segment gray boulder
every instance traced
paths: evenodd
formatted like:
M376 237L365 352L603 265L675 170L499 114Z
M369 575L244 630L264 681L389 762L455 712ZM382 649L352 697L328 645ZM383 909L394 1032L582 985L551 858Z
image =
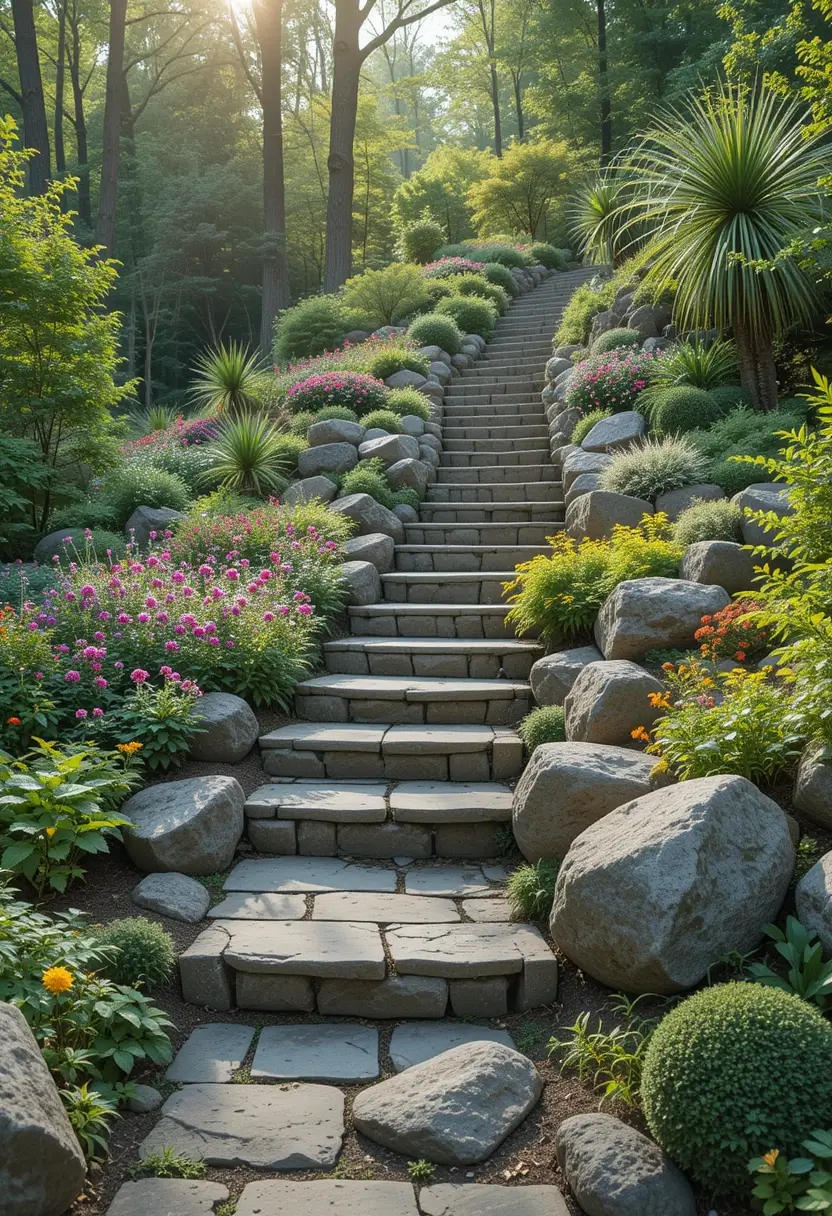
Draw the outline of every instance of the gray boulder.
M422 418L416 415L405 415L400 418L400 423L403 432L417 438L421 437L425 432L425 423Z
M410 524L418 522L419 518L418 512L408 504L402 503L396 505L393 510L396 517L404 524Z
M554 353L555 357L567 359L571 362L576 354L581 354L585 352L585 347L580 344L570 344L561 346L555 349Z
M397 434L367 441L361 444L358 450L363 461L375 458L381 459L387 467L391 466L404 459L418 459L418 440L412 436L404 434Z
M623 581L615 588L601 608L594 630L596 642L606 659L637 659L653 648L686 648L694 645L694 634L700 626L702 616L717 612L731 601L724 588L677 579L653 577Z
M665 337L652 337L644 340L642 344L642 348L645 353L654 355L658 354L667 348L671 344L669 339Z
M832 757L822 745L815 745L807 748L804 752L799 765L794 788L793 801L795 808L814 823L828 831L832 831Z
M416 489L418 493L423 494L428 484L430 475L430 465L417 458L404 458L391 465L387 470L387 475L390 485L396 490L407 487ZM417 445L417 455L420 450Z
M380 574L388 573L393 567L395 546L391 536L381 533L372 534L354 537L346 541L342 546L342 550L346 558L351 561L370 562L374 565Z
M368 561L354 560L343 563L340 569L346 590L346 603L353 605L362 605L378 603L381 598L381 582L379 574L375 565Z
M620 313L611 309L602 311L596 314L592 322L590 336L591 343L601 335L619 326L620 322Z
M624 660L590 662L579 674L564 701L566 740L624 746L631 743L633 730L640 726L650 727L662 711L651 707L649 694L663 694L663 684L643 668L632 662Z
M287 488L283 495L282 500L285 505L292 506L318 499L325 503L331 502L339 490L336 484L328 478L322 475L301 479L293 483Z
M132 1097L127 1100L127 1109L136 1114L145 1114L150 1113L160 1108L164 1100L162 1093L154 1087L139 1083L134 1086ZM111 1216L110 1211L107 1216Z
M54 556L59 556L67 561L75 560L75 550L83 556L85 549L85 528L64 528L51 533L41 538L35 547L33 556L36 562L42 564L50 563Z
M531 668L530 679L533 694L538 705L562 705L579 674L588 664L603 660L603 656L595 646L586 646L552 653L536 661Z
M568 491L564 496L564 502L567 507L578 498L594 490L600 489L600 484L601 476L597 473L586 473L580 475L573 480Z
M353 1121L357 1130L375 1142L413 1159L424 1159L444 1165L464 1165L485 1161L523 1120L539 1100L543 1086L537 1070L528 1058L501 1043L481 1041L456 1047L359 1093L353 1105Z
M141 549L146 549L152 540L151 533L162 534L173 525L185 518L184 513L168 508L155 508L144 506L140 506L132 513L125 526L125 535L130 539Z
M653 506L646 500L605 490L592 490L569 502L566 511L565 522L568 535L578 540L587 537L598 540L608 538L617 524L635 527L642 522L643 515L653 515Z
M184 874L171 872L149 874L132 890L131 899L137 906L164 916L187 923L197 923L205 917L211 904L210 894L202 884Z
M704 978L711 963L731 952L747 953L758 945L765 924L775 919L791 880L795 854L786 818L779 806L743 777L721 776L687 781L660 789L618 807L575 839L559 871L550 923L553 940L579 968L607 986L631 992L675 993L694 986Z
M644 416L635 411L622 411L596 423L581 442L581 446L585 451L604 452L629 447L644 435L646 428Z
M124 830L124 844L130 858L139 869L148 872L177 872L185 874L213 874L228 868L243 832L245 795L238 781L228 776L206 776L156 784L134 794L123 805L122 812L133 826Z
M798 882L795 893L796 912L799 919L809 930L816 932L825 952L832 952L832 852L827 852Z
M383 533L391 537L396 545L404 542L403 524L398 516L377 502L368 494L360 493L343 496L330 504L330 510L356 521L358 535L367 535L373 533Z
M15 1005L0 1002L0 1193L3 1216L61 1216L73 1203L84 1187L86 1172L84 1157L54 1082L37 1043L22 1014Z
M656 499L655 508L656 512L666 514L671 521L675 521L683 511L698 501L713 501L725 498L725 494L721 486L709 483L703 483L683 487L661 495Z
M249 753L259 737L260 729L256 716L245 700L231 693L211 692L203 695L198 702L198 711L203 716L199 724L200 732L192 740L189 753L191 759L208 762L235 764L243 760Z
M426 377L416 372L406 369L401 369L386 379L386 383L389 388L398 388L413 387L419 389L426 383Z
M773 512L779 519L791 513L793 509L789 501L787 486L776 483L754 483L732 497L732 501L743 509L744 515L742 526L743 540L748 545L772 545L774 540L774 532L745 516L745 512L750 511Z
M563 464L562 477L564 493L568 491L572 483L579 475L587 473L600 473L611 463L611 457L604 453L588 452L578 449L567 456Z
M631 1126L608 1114L588 1113L569 1117L557 1127L555 1144L558 1162L574 1196L586 1216L696 1216L696 1204L691 1187L682 1173L664 1154L655 1142Z
M556 430L565 434L568 440L581 416L580 411L573 407L565 409L561 407L560 409L556 409L549 421L554 425Z
M755 559L749 549L728 541L702 541L689 546L685 552L680 565L680 578L693 582L721 586L731 595L752 589L755 579L754 566L760 559Z
M366 428L359 423L343 419L328 419L311 424L307 432L307 440L311 447L333 443L349 443L357 447L364 437Z
M563 372L572 370L572 364L570 359L557 356L553 356L547 363L545 369L545 373L547 381L552 382Z
M430 375L443 384L447 384L453 377L453 373L450 366L441 361L432 361L429 366Z
M661 326L657 325L657 319L652 305L642 305L634 310L630 315L627 323L629 328L638 331L640 338L645 339L659 336L661 332Z
M298 470L301 477L305 478L328 472L344 473L349 471L358 464L358 452L354 444L342 442L333 442L315 447L311 447L301 452L298 458Z
M532 863L540 859L563 858L574 840L589 826L623 804L649 792L653 762L649 757L627 748L583 743L554 743L537 746L516 787L512 811L514 836L523 855Z

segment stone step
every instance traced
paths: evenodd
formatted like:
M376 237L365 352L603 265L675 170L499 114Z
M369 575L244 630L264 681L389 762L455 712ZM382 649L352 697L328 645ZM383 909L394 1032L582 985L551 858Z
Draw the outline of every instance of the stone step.
M471 383L485 378L508 382L515 379L529 379L529 359L524 357L513 360L506 359L500 362L492 361L484 361L467 370L459 382ZM534 375L534 379L545 379L542 370L538 375Z
M504 639L449 639L406 637L393 638L352 636L323 644L323 655L326 668L329 672L358 675L436 676L457 678L498 678L503 673L508 679L527 680L532 665L542 653L542 647L534 642Z
M419 725L302 723L298 722L271 732L260 739L265 771L272 776L365 780L504 781L518 776L522 768L523 746L520 737L510 728L486 725Z
M435 482L429 489L426 501L430 503L463 503L488 504L512 502L558 502L563 500L562 481L553 479L546 481L540 480L524 482L510 481Z
M468 639L499 639L515 637L515 629L504 620L509 610L506 604L480 605L378 603L373 605L351 606L348 610L351 633L360 636L385 637L455 638Z
M504 571L418 572L392 572L382 576L382 587L385 600L391 604L411 603L457 605L496 605L504 602L502 584L515 578L515 570L511 567Z
M427 522L446 523L466 523L505 522L514 523L535 522L549 519L554 515L563 515L564 503L556 501L530 501L508 502L442 502L424 501L420 506L420 514Z
M541 544L522 546L497 546L485 544L469 545L465 544L438 546L432 544L395 546L395 570L405 573L502 571L513 568L522 562L530 561L536 554L548 552L549 547L545 539Z
M296 686L294 701L296 715L299 719L314 722L343 722L399 724L463 724L516 725L531 709L531 690L527 682L496 679L352 675L348 674L329 674L300 682Z
M438 484L485 483L513 483L552 482L559 476L551 463L537 460L525 464L495 462L488 464L476 464L467 467L455 464L449 467L441 466L437 469Z
M565 526L563 521L550 519L532 523L506 523L492 522L449 524L423 521L405 526L406 544L437 546L507 546L544 545L547 539Z
M513 416L536 412L541 417L545 417L544 408L539 395L531 394L515 399L507 399L499 395L492 397L489 391L485 390L476 395L457 399L445 408L443 424L459 425L457 420L463 417L481 415L486 418L496 415L507 419Z
M548 428L541 407L530 404L519 413L500 412L499 408L492 410L490 402L480 409L456 416L446 422L446 429L451 431L450 437L463 438L477 441L478 432L484 432L481 437L501 437L499 431L508 426L516 428L534 428L535 437L539 437L539 432L544 428L548 435ZM498 427L498 435L494 436L488 432Z
M527 374L509 377L495 377L487 389L494 395L509 396L513 395L517 396L530 395L541 391L545 385L545 378L542 374L532 377ZM460 380L450 382L446 392L444 401L445 409L459 398L463 398L470 394L473 388L484 392L484 387L478 382Z
M482 468L487 466L528 465L548 462L549 448L545 438L538 440L528 440L522 449L511 448L509 441L484 441L488 445L483 451L475 448L461 449L446 447L440 457L440 468L454 469L469 468ZM503 444L502 449L489 446L496 443Z
M447 424L443 430L443 444L449 448L458 444L465 449L469 449L474 445L497 443L507 443L511 445L518 445L529 439L543 439L548 443L548 427L544 420L531 423L508 425L495 420L490 423L478 421L467 425Z
M468 385L459 384L455 386L459 391L451 396L447 396L443 404L444 417L447 417L464 412L469 408L491 403L505 408L508 413L518 411L510 408L531 404L542 405L540 394L542 387L531 386L522 390L506 389L498 382L484 381L480 383Z

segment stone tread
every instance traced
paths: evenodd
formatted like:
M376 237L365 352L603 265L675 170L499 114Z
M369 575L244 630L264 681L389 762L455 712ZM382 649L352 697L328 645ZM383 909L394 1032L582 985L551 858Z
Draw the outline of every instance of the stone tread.
M511 818L512 791L508 785L488 782L474 783L403 781L395 783L388 794L388 783L330 782L299 782L275 782L260 787L248 795L245 807L246 817L342 823L381 823L387 820L402 823L452 823L507 822Z
M399 653L403 652L440 655L451 654L477 655L482 654L539 653L542 648L540 644L520 639L454 639L397 637L396 639L355 636L340 639L325 643L323 647L324 651L369 651ZM414 605L405 605L410 609Z

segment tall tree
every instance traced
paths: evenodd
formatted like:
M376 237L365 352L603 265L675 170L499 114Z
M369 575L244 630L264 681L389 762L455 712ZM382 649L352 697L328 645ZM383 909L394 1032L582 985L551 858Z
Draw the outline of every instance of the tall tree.
M494 153L498 158L502 157L502 127L499 79L497 69L497 31L496 0L476 0L476 7L485 46L488 62L490 98L493 111L494 133Z
M598 59L598 85L600 112L600 143L601 147L600 162L603 167L608 163L612 153L612 104L610 92L608 62L606 0L597 0L597 37Z
M116 217L120 153L120 140L124 89L123 74L127 5L127 0L110 0L110 11L101 177L95 239L109 257L115 251Z
M28 179L29 189L32 194L44 194L51 175L49 136L32 0L12 0L14 36L20 85L20 101L23 119L23 145L37 153L28 162Z

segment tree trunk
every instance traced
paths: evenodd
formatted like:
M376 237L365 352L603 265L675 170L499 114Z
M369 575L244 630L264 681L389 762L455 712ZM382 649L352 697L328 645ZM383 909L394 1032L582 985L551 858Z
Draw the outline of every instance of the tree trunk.
M515 98L515 104L518 128L518 142L522 142L524 138L525 128L525 123L522 99L521 72L516 72L513 77L513 81Z
M325 292L336 291L351 275L354 180L355 169L353 154L361 66L364 58L359 47L361 21L358 0L337 0L334 43L329 154L328 158L329 184L326 221Z
M24 147L35 150L37 154L28 162L28 177L30 194L41 194L45 192L50 176L50 151L47 120L38 51L32 0L12 0L12 8L17 61L20 84Z
M281 87L282 55L282 0L258 0L254 6L254 16L261 57L261 93L263 140L263 188L265 251L262 278L262 303L259 345L263 355L267 357L271 350L276 316L290 304L287 250Z
M73 118L78 166L78 206L79 218L88 229L92 229L92 221L86 121L85 117L83 89L80 78L80 33L76 14L72 26L71 52L68 57L68 65L73 98Z
M776 410L778 398L778 387L771 331L750 328L746 323L735 323L734 332L740 370L740 382L750 395L753 408L765 412Z
M54 140L56 172L60 178L66 173L66 161L63 129L65 64L66 54L66 9L64 0L59 0L58 13L58 33L56 57L55 100L54 125Z
M492 56L490 64L490 87L494 119L494 153L499 159L502 155L502 139L499 85L496 64Z
M112 256L115 249L116 221L120 149L120 134L123 96L123 67L127 0L110 0L109 42L106 81L101 179L96 230L96 241L103 249L105 256Z
M612 154L611 100L609 88L605 0L597 0L598 60L598 69L600 104L601 166L608 164Z

